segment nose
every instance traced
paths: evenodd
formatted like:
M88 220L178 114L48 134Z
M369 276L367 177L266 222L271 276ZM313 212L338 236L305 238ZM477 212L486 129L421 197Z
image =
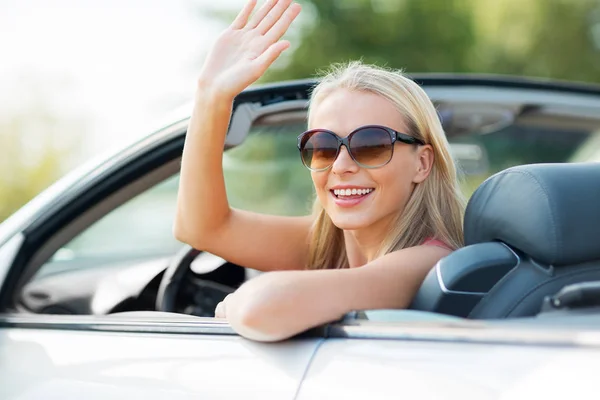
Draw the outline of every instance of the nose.
M337 157L332 166L332 172L336 174L341 175L347 173L354 173L358 171L359 167L350 155L345 145L342 145L339 153Z

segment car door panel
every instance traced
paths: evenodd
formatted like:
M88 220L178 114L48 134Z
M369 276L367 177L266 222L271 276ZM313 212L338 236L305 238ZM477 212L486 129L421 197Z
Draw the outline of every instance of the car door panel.
M600 349L552 346L532 346L446 341L383 340L379 339L327 339L320 347L301 386L297 400L342 398L346 400L357 399L391 399L408 398L431 399L499 399L574 398L596 391L595 373L600 367ZM568 382L577 382L576 387Z
M293 399L309 361L318 343L318 339L302 339L276 344L265 344L248 341L234 334L221 335L90 331L10 328L0 329L0 396L3 400L26 399L80 399L84 396L89 399L168 399L228 398Z

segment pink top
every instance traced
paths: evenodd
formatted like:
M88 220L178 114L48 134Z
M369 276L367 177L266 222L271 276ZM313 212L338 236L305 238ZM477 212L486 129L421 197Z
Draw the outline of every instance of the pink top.
M448 245L441 241L433 238L428 238L421 244L423 245L427 245L436 246L444 248L451 250L451 249Z

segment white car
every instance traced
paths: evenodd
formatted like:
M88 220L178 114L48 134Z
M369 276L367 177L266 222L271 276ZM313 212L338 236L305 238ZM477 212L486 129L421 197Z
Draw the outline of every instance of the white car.
M600 163L600 87L512 78L437 75L416 77L437 106L455 157L465 174L464 190L471 198L465 217L465 247L441 260L427 277L410 310L374 310L348 314L345 318L279 343L256 343L237 336L225 322L211 318L217 302L257 272L180 244L171 237L180 159L189 116L173 120L171 124L106 159L90 163L56 183L0 225L0 400L50 399L326 399L561 399L595 395L595 377L600 363ZM223 162L231 206L262 212L293 215L307 213L313 193L311 181L297 154L296 138L305 128L307 97L313 81L298 81L253 88L242 93L236 101Z

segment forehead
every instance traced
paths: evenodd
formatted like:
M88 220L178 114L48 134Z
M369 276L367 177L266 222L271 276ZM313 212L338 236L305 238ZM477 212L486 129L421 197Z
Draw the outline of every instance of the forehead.
M345 136L360 126L369 125L383 125L402 132L406 132L406 124L401 114L391 102L382 96L373 93L360 91L353 91L345 89L337 89L323 98L312 110L309 129L321 128L333 131L340 136Z

